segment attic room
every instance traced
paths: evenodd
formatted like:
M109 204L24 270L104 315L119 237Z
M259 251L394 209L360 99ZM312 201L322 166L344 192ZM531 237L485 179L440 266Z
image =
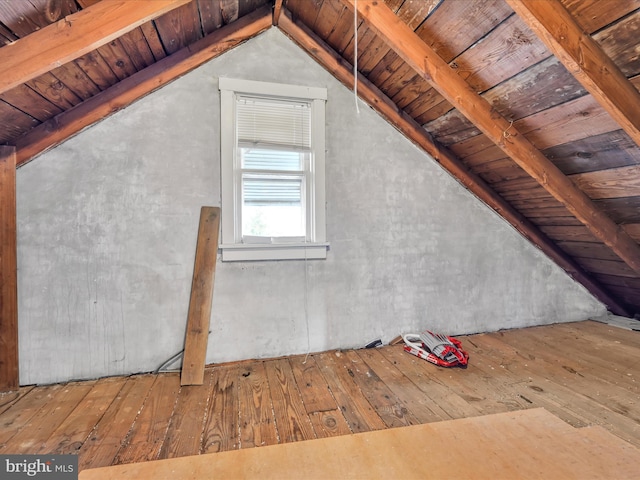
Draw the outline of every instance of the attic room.
M640 458L640 117L640 0L0 0L0 454L7 462L72 459L71 478L293 478L424 477L414 464L431 451L429 477L456 471L471 478L610 478L633 478ZM427 331L458 340L468 357L466 368L438 366L409 352L407 336ZM445 448L454 437L460 449Z

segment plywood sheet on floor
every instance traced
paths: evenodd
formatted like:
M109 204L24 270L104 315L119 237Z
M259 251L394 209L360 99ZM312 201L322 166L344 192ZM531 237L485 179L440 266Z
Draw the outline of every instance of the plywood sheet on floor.
M605 478L631 478L637 474L637 467L640 463L640 450L597 427L574 428L541 408L355 434L242 450L86 470L81 473L80 480L96 480L152 478L158 480L241 478L279 479L378 478L448 478L453 475L458 478L500 478L523 479L555 478L572 479Z

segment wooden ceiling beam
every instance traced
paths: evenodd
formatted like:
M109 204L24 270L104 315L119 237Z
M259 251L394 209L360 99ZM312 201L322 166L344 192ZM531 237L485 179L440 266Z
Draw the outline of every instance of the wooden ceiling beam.
M640 274L640 246L619 226L613 221L585 194L550 161L523 135L514 128L512 123L502 116L461 77L429 46L382 2L370 0L356 1L358 12L367 23L393 50L469 120L531 176L590 230L593 235L608 246L636 272ZM355 0L344 0L345 4L353 11Z
M508 222L526 238L539 248L577 281L584 285L594 296L607 305L612 312L624 316L630 316L630 312L616 299L591 278L576 262L571 259L542 232L508 203L477 175L471 171L450 151L432 139L430 135L412 118L398 107L381 91L362 75L358 74L358 96L415 144L432 157L464 186ZM336 78L348 88L353 89L354 83L353 67L327 44L300 22L294 22L290 17L290 13L284 9L277 27L282 31Z
M102 0L94 5L66 17L57 22L3 47L0 51L0 64L2 68L0 79L0 94L83 55L134 29L144 23L189 2L191 0L165 0L143 1L117 0Z
M571 15L558 0L506 0L507 3L540 39L567 69L591 94L636 143L640 147L640 93L594 39L580 27Z
M279 22L280 16L282 12L283 2L283 0L275 0L273 10L273 16L272 25L277 26Z
M21 166L42 152L57 145L83 129L124 108L136 100L165 85L180 76L192 70L271 27L272 16L270 6L265 6L226 26L222 27L200 40L138 72L116 84L110 88L45 122L18 139L16 143L17 151L17 165Z

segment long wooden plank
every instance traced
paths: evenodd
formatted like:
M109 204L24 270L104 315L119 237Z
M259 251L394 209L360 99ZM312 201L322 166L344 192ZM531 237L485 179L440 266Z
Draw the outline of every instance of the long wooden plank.
M358 355L366 364L389 388L399 398L406 409L410 412L422 423L427 423L436 421L449 419L448 415L443 415L440 409L430 404L426 399L424 394L412 381L409 377L405 375L394 365L385 358L379 350L380 349L368 349L358 350Z
M55 385L34 387L27 395L20 399L20 403L4 412L0 413L0 425L2 425L0 432L0 445L4 444L11 438L24 428L25 425L53 398L57 391L61 390L63 386L60 384ZM6 395L16 395L16 391Z
M149 374L147 375L138 375L128 378L116 397L108 408L78 452L79 458L78 468L82 470L88 468L94 468L111 465L129 431L134 423L157 376Z
M490 104L473 90L469 84L447 65L441 57L410 29L390 10L381 2L364 1L357 3L358 12L396 52L481 130L490 139L561 202L599 238L620 256L631 268L640 274L640 246L599 208L525 137L517 131L507 119L496 113ZM345 0L353 8L354 0Z
M481 200L493 209L529 240L537 246L575 279L580 282L595 296L608 305L613 313L629 316L627 308L612 296L591 278L530 221L512 207L494 191L482 179L463 164L452 152L435 142L423 128L404 112L398 111L397 106L374 85L362 76L358 74L358 92L359 96L413 142L431 156ZM346 86L353 88L353 68L325 43L301 24L290 19L288 15L282 15L278 27L291 38ZM500 152L499 159L505 155L496 148Z
M0 454L32 454L38 450L41 445L45 443L58 428L76 408L83 399L92 389L96 381L85 381L84 382L70 383L63 386L63 388L53 390L44 405L29 420L21 430L0 446Z
M508 4L529 27L547 46L575 77L611 115L639 146L640 144L640 93L630 82L614 62L594 39L579 26L572 16L558 0L507 0Z
M283 358L265 362L265 366L272 397L273 412L280 442L283 443L314 439L316 436L305 408L288 360Z
M236 449L239 447L238 420L238 366L228 366L214 367L212 371L212 390L203 433L202 448L202 453L211 453Z
M66 17L52 24L2 48L0 52L0 63L3 67L3 74L0 78L0 93L6 91L38 76L60 65L73 60L105 44L140 25L190 1L191 0L159 0L140 2L133 2L126 0L103 0L95 5Z
M212 372L210 368L206 370L203 384L182 386L176 404L175 410L168 429L166 438L159 453L159 458L172 458L201 452L202 442L202 436L212 390Z
M166 373L159 376L152 386L140 412L114 460L113 464L141 462L157 459L161 448L166 436L170 421L175 409L177 396L180 390L179 375L174 373Z
M314 357L307 358L296 356L290 359L290 364L304 403L306 411L310 414L318 412L328 411L336 409L337 405L328 385L322 375Z
M385 423L387 427L397 427L418 424L422 422L412 412L407 409L403 402L386 384L358 355L355 351L346 351L341 358L345 360L347 370L354 381L360 388L367 399Z
M238 412L237 417L239 424L239 438L240 448L259 447L278 443L278 432L276 426L270 388L264 363L260 362L254 365L243 365L239 370L237 378L238 386Z
M554 478L573 479L596 478L633 478L640 460L640 450L615 437L602 429L574 429L542 408L523 411L435 423L268 447L135 465L126 468L119 466L81 472L80 480L155 478L159 479L214 478L254 478L271 479L294 478L426 478L445 478L453 472L461 478L518 478L523 479Z
M17 264L17 234L16 211L16 147L0 146L0 391L16 390L19 386L18 335Z
M181 385L203 385L208 340L215 271L218 248L218 240L220 225L220 207L202 207L196 248L193 278L188 316L187 327L181 377Z
M30 453L49 454L73 454L77 453L106 411L127 380L123 377L109 377L98 380L92 388L62 422L51 434L48 439Z
M344 356L340 351L322 353L314 356L323 376L330 388L339 408L352 432L363 432L385 428L385 424L361 391L354 382L347 369L343 367L339 360Z
M640 195L640 165L631 166L573 175L571 178L576 184L592 198L597 199L628 197Z
M183 74L224 53L228 50L265 30L271 26L271 13L269 8L261 8L230 25L221 28L204 38L170 56L166 57L147 68L123 80L116 85L33 129L16 141L17 153L17 164L22 165L43 151L56 145L86 127L127 106L137 99L166 84ZM153 2L127 2L131 3L155 3Z

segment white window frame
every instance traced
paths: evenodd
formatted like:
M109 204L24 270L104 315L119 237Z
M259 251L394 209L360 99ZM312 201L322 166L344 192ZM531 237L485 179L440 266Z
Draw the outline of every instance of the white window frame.
M219 81L221 104L221 243L222 261L280 260L307 259L325 259L329 245L326 240L325 197L325 106L327 95L326 88L279 84L221 77ZM237 153L236 116L235 112L236 98L239 94L271 97L286 100L301 100L311 102L311 158L305 187L306 193L306 239L302 241L289 242L284 238L260 239L263 243L243 242L241 230L241 177L240 160Z

